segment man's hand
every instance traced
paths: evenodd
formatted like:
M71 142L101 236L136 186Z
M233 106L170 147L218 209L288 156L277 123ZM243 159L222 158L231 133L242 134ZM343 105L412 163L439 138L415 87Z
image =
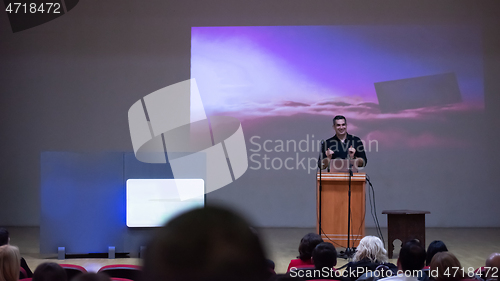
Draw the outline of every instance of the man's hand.
M356 151L355 148L354 149L352 145L351 145L348 150L349 155L351 159L354 159L354 155Z
M326 158L324 160L323 158L321 165L322 163L321 168L321 169L325 169L328 168L330 161L330 159Z
M331 159L334 153L332 150L328 148L326 151L326 156L330 159Z
M356 158L355 161L355 166L359 168L359 167L363 167L365 166L364 163L364 159L362 158Z

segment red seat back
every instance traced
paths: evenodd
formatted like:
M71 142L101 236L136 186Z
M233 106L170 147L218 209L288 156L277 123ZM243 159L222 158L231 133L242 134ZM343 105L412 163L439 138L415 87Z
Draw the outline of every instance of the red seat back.
M28 277L26 270L22 267L20 267L20 277L18 278L23 279L29 278Z
M67 276L67 280L71 280L72 279L76 276L83 273L87 273L87 270L83 267L78 265L68 264L60 264L60 265L65 271Z
M142 271L142 267L141 266L125 264L118 264L114 265L110 265L104 266L97 272L101 272L104 273L108 275L112 278L123 278L132 280L136 281L139 280Z

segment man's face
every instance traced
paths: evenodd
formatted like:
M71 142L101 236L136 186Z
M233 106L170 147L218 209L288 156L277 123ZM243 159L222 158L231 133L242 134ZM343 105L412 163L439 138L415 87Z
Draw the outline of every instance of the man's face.
M334 129L337 136L343 136L345 135L347 130L347 126L345 120L343 119L337 119L339 120L335 120Z

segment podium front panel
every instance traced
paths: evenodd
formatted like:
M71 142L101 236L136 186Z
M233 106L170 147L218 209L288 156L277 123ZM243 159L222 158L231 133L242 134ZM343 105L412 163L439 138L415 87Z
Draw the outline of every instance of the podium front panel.
M320 191L319 176L319 172L317 175L317 221L316 232L320 233L320 211L321 213L321 235L324 241L332 243L337 247L347 247L348 221L348 209L349 173L323 173L321 178L322 186ZM366 174L362 173L355 173L351 178L351 226L350 247L358 247L359 241L365 236L365 190Z

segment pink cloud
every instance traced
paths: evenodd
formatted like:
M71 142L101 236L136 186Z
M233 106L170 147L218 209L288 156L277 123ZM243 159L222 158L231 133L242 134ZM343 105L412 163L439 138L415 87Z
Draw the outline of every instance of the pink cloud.
M396 131L392 130L376 130L378 131L373 131L367 134L365 141L377 141L380 146L395 148L412 148L435 147L462 148L467 146L467 143L463 139L448 138L441 136L437 136L429 132L424 132L417 135L412 135L407 132Z
M306 107L311 105L299 102L289 101L287 101L283 103L283 106L290 107Z
M227 115L239 118L241 120L247 120L264 117L283 116L290 116L298 114L306 114L326 116L343 115L350 119L363 120L368 120L407 119L428 120L437 118L447 112L460 112L474 110L482 110L481 104L465 103L460 103L441 106L437 106L406 110L395 113L391 113L381 114L377 104L366 102L358 99L334 98L336 99L324 100L310 104L300 101L273 101L266 103L260 103L250 102L235 104L229 107L222 109L216 109L208 114Z

